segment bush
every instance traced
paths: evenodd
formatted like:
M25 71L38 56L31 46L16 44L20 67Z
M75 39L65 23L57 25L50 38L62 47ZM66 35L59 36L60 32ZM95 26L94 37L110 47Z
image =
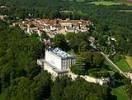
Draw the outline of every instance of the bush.
M95 70L90 70L89 73L89 75L97 78L105 77L109 77L110 76L109 72L105 71L101 71L94 69Z

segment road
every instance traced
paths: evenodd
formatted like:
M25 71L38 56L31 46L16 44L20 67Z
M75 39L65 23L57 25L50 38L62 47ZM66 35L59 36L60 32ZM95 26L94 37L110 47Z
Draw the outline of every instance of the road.
M125 72L124 72L115 64L109 59L107 55L102 52L101 53L110 64L117 69L120 73L121 74L127 78L131 78L127 76Z

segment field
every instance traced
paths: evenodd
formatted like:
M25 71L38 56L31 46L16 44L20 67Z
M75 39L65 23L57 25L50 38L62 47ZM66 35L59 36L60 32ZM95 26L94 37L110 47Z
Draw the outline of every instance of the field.
M125 72L130 71L130 69L131 69L126 60L127 59L123 59L119 60L119 61L115 63L121 70Z
M126 56L126 60L130 67L132 67L132 56Z
M106 1L94 1L96 2L91 2L91 4L100 5L104 5L108 6L115 5L120 5L122 3L118 2Z
M132 13L132 10L119 10L119 12L125 12Z
M91 4L100 5L112 6L113 5L120 5L124 4L130 6L132 6L132 3L121 1L123 2L119 1L121 2L108 1L94 1L96 2L91 2Z
M128 100L128 98L124 88L124 86L121 86L117 88L113 88L112 90L112 94L117 96L117 100Z
M81 2L85 2L85 0L67 0L68 1L72 1ZM65 1L66 1L66 0L62 0Z
M84 2L86 0L75 0L78 2Z

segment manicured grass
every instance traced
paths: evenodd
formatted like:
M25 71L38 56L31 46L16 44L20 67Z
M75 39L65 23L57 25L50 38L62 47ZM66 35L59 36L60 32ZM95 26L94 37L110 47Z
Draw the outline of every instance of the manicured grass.
M113 88L112 90L112 94L116 96L117 96L117 100L128 100L128 99L127 95L125 91L125 87L123 86L121 86L117 88Z
M130 67L126 61L125 59L123 59L119 60L119 61L115 63L121 70L125 72L130 71L131 68Z
M132 56L126 56L126 60L129 66L132 67Z

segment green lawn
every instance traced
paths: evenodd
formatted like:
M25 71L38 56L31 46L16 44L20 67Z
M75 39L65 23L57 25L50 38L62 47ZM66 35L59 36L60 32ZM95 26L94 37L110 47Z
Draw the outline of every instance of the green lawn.
M126 94L124 86L123 86L116 88L112 89L112 94L117 96L117 100L128 100L127 94Z
M131 68L130 67L126 61L125 59L123 59L119 60L119 61L115 63L121 70L127 72L128 70L129 72Z

